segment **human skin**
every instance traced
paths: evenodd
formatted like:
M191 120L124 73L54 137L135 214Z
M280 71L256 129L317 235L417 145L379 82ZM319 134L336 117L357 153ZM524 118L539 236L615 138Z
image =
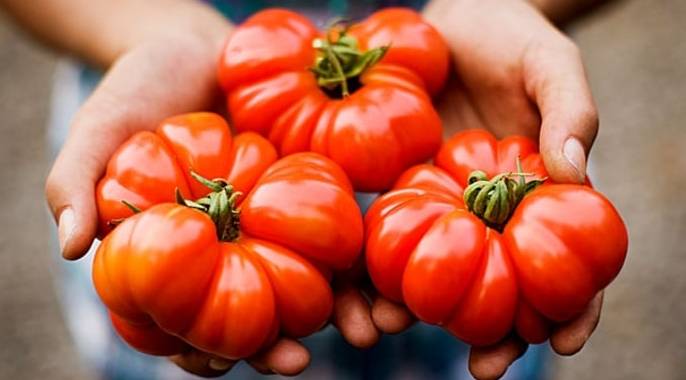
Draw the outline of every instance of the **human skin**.
M583 183L585 179L586 159L598 130L598 115L586 78L580 52L574 43L550 23L541 10L556 19L565 20L569 13L578 10L570 2L541 0L531 3L515 0L434 0L425 8L424 15L443 34L452 52L455 76L439 103L439 109L448 136L459 129L474 128L488 129L500 138L514 133L538 139L543 160L551 179L563 183ZM512 336L493 346L470 349L469 369L476 379L495 379L501 377L510 365L526 351L527 345L518 337ZM555 328L550 338L551 347L559 354L572 355L581 349L597 325L602 304L602 291L594 299L580 317ZM410 325L411 319L405 309L386 300L377 300L372 305L372 313L375 324L382 332L397 333ZM590 2L586 1L575 5L588 6Z
M218 98L215 73L217 58L231 26L222 16L199 2L190 0L126 0L93 2L89 0L0 0L0 5L33 35L56 49L70 53L108 71L99 86L78 112L72 123L69 136L46 181L46 198L57 223L62 253L66 259L78 259L86 253L95 236L97 215L93 196L94 188L112 154L120 144L137 131L154 128L160 120L170 115L213 108ZM586 157L597 131L597 115L584 74L578 49L547 20L537 7L555 20L563 20L591 1L554 0L533 0L532 5L520 0L432 0L424 14L444 35L452 50L456 70L463 82L452 82L440 104L446 130L480 127L489 129L499 136L516 133L540 138L542 155L551 177L562 182L582 182L585 170ZM337 280L333 322L350 343L358 347L369 347L378 340L380 332L399 332L413 322L406 309L377 297L370 306L354 282L363 275L363 267L358 272ZM296 341L281 338L270 350L248 361L261 373L296 374L309 364L309 352ZM526 348L522 341L512 338L496 346L472 351L469 370L479 379L498 378ZM582 317L557 330L551 338L553 348L564 355L579 351L597 323L602 298L600 294ZM205 376L217 376L229 370L234 363L195 351L171 359L188 371Z

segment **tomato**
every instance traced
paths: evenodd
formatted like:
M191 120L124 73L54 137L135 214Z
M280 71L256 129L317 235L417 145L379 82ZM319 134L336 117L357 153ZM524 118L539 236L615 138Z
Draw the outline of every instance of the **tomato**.
M388 8L375 13L365 20L348 28L334 27L323 36L306 17L281 9L270 9L257 13L233 31L220 60L218 73L220 82L227 94L227 102L233 125L240 131L253 131L268 137L282 155L309 150L323 154L340 164L356 189L362 191L378 191L390 188L399 174L410 166L427 160L438 150L441 140L441 123L429 97L440 91L447 77L449 62L449 51L441 36L414 11L400 8Z
M403 173L392 190L376 200L365 215L366 241L366 259L370 275L379 292L392 300L405 303L418 318L429 323L442 325L455 336L473 345L488 345L498 342L514 329L528 342L539 343L547 338L551 324L567 321L581 314L593 297L616 277L624 262L628 243L626 227L617 211L607 199L589 186L551 183L547 176L535 143L529 138L514 136L498 141L487 131L471 130L457 133L445 143L436 156L433 165L417 165Z
M118 148L97 188L97 200L103 240L96 253L93 266L93 279L97 292L110 311L114 327L129 344L144 352L159 355L174 355L192 347L230 359L246 358L271 343L278 334L295 337L306 336L318 330L327 322L334 304L329 281L330 271L350 268L360 254L363 238L362 217L351 186L341 168L326 157L313 153L300 153L276 160L276 151L266 139L250 132L232 137L227 124L220 116L208 113L194 113L166 119L155 132L140 132Z

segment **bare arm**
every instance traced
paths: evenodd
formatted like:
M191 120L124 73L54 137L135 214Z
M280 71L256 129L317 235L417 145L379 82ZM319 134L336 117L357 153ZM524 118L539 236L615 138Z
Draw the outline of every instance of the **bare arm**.
M611 1L609 0L528 0L553 22L559 25L571 21L576 17L589 10L604 3Z
M108 67L121 55L144 41L156 38L163 34L184 33L193 33L207 40L224 40L230 24L222 16L199 1L189 0L6 0L0 0L0 5L13 17L15 21L40 40L54 48L71 53L84 60L102 67Z

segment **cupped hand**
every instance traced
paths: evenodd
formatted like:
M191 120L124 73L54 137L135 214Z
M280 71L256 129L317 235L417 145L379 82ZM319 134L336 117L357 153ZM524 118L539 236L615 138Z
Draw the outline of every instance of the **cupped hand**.
M98 57L83 57L108 67L108 71L97 88L81 108L73 120L67 140L49 174L45 189L48 205L57 222L61 250L64 259L75 260L86 254L96 235L97 213L94 194L97 182L101 177L112 154L127 139L139 130L153 130L160 121L172 115L195 111L212 109L222 101L216 78L216 64L231 27L221 16L206 8L182 12L183 20L176 22L173 30L166 27L170 20L166 20L159 25L149 25L133 44L117 42L115 51L98 50ZM332 322L341 329L352 345L359 347L369 347L378 340L378 332L372 322L366 300L355 288L337 285L335 293L335 311ZM280 338L271 347L246 361L259 372L269 374L296 375L304 370L310 362L310 355L305 347L293 339ZM237 362L192 349L170 359L187 372L206 377L220 376L229 371Z
M523 0L494 1L437 1L431 3L424 14L443 34L451 49L456 75L440 104L444 125L448 133L467 128L486 128L501 138L515 133L538 139L542 158L550 177L557 182L583 183L586 175L586 160L598 129L598 116L586 77L580 53L575 44L552 25L539 11ZM525 352L527 345L517 337L512 337L499 344L485 348L472 348L469 369L477 379L496 379L504 374L509 365ZM585 313L576 319L554 329L550 339L551 347L560 354L571 355L580 350L597 325L602 304L602 292L591 303Z
M426 8L425 17L441 31L451 49L455 75L439 105L446 132L450 134L460 129L483 128L490 130L499 138L514 134L524 135L538 140L542 157L549 174L556 182L583 183L586 171L586 159L598 130L598 115L590 90L579 50L574 43L551 24L540 12L524 0L495 1L491 0L476 1L470 0L447 1L435 0Z
M433 0L423 14L442 33L451 49L455 74L438 105L446 133L451 134L460 129L481 128L490 130L499 138L515 133L538 139L543 160L550 177L557 182L584 183L587 157L598 130L598 118L578 48L529 3L521 0L496 1L492 0ZM405 329L413 322L407 308L376 296L370 303L359 301L359 308L370 314L365 318L361 313L352 332L372 341L375 332L368 323L385 333L396 333ZM496 379L502 376L510 365L526 351L527 344L514 335L494 346L471 349L469 365L471 373L478 379ZM551 347L560 355L572 355L581 349L597 325L602 304L602 291L581 316L553 329L550 339ZM350 289L348 297L364 300L357 289Z
M59 239L63 257L70 260L78 259L87 252L96 235L97 213L94 194L96 184L102 175L110 156L129 137L138 131L155 128L159 121L171 115L194 111L211 109L220 99L216 76L216 64L225 39L230 31L230 25L219 15L208 9L201 8L183 13L184 20L177 22L173 30L164 25L151 25L145 29L150 31L122 52L112 53L112 62L103 62L110 52L91 60L110 67L97 88L81 108L73 120L67 140L51 170L46 183L46 196L49 207L58 224ZM247 361L259 372L294 375L304 370L311 359L306 348L296 341L281 337L273 346ZM195 350L172 357L172 361L189 372L206 377L220 376L230 370L235 362Z
M152 32L113 57L106 74L92 95L87 99L74 118L67 138L47 178L45 192L48 205L57 222L60 245L63 257L71 260L80 258L86 253L95 237L97 222L97 211L95 201L95 185L102 175L110 156L123 142L137 131L155 128L160 120L175 114L210 108L217 99L216 63L224 40L229 33L230 25L217 15L202 13L196 17L210 17L205 30L189 23L187 27ZM199 19L195 24L203 24Z

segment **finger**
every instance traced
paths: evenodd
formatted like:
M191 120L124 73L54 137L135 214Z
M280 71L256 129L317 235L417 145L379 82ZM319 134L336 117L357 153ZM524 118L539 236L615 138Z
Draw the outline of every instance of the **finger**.
M469 366L469 370L474 377L479 380L486 380L497 379L503 376L510 365L525 353L528 345L520 339L516 337L510 337L504 341L495 345L487 347L472 347L470 351Z
M94 193L95 183L102 175L109 158L121 143L136 131L144 129L153 129L160 120L171 115L201 108L209 103L216 87L214 83L214 67L215 57L205 57L208 53L194 50L202 50L202 43L193 44L179 37L177 47L166 44L152 44L128 53L113 66L96 90L83 106L73 121L67 141L59 155L47 179L45 191L49 207L57 222L62 253L66 259L77 259L85 254L96 234L97 216ZM174 52L179 47L192 51ZM193 90L189 92L189 84L193 84Z
M401 305L395 303L382 297L377 297L372 306L372 319L375 325L381 332L389 334L395 334L403 331L410 327L414 321L414 319L407 308Z
M551 346L559 355L573 355L581 350L597 326L599 321L602 307L603 297L603 292L601 290L591 302L586 310L581 316L570 322L566 323L555 330L550 339Z
M303 345L296 341L288 338L282 338L273 346L268 350L252 359L248 361L257 371L263 374L267 374L274 373L286 376L294 376L302 372L310 364L310 356L309 352Z
M186 371L193 374L204 377L218 377L226 373L235 365L236 361L220 358L210 354L193 349L186 353L173 356L170 357L170 360Z
M58 234L62 255L68 259L76 259L84 255L90 246L96 234L97 216L94 193L95 183L101 175L108 159L115 147L123 141L123 135L115 128L110 128L105 120L109 118L113 124L119 122L118 117L107 116L108 112L100 113L104 107L101 93L96 92L79 113L74 122L68 139L57 158L46 181L45 193L48 205L58 225ZM102 115L103 130L99 130L98 114Z
M570 40L561 35L556 34L545 41L531 45L524 56L525 80L528 93L538 106L542 121L540 135L540 149L543 160L551 178L555 181L566 183L583 183L585 179L587 157L598 130L598 113L587 80L579 50Z
M334 296L333 324L337 327L346 341L357 348L368 348L375 344L379 338L379 333L372 320L369 303L367 300L357 288L347 285L335 290Z

